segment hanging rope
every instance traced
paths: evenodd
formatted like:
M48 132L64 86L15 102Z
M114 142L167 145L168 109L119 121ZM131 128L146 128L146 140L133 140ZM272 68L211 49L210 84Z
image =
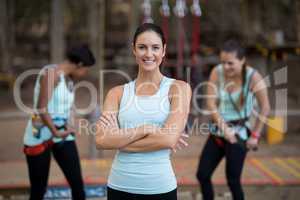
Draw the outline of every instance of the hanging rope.
M160 12L162 16L162 27L163 31L166 41L167 42L168 42L169 36L169 22L170 12L170 8L168 2L168 0L162 0L162 4L160 8Z
M162 4L160 8L160 13L162 16L162 25L161 25L165 38L167 44L168 44L169 36L169 22L170 12L170 8L168 2L168 0L162 0ZM167 66L168 66L168 60L167 53L164 58L164 65Z
M192 64L194 67L197 63L196 57L198 50L199 52L200 44L200 17L202 14L201 8L200 5L199 0L193 0L193 3L191 7L191 12L193 15L193 22L192 39L191 47L192 55L191 53L192 59Z
M183 21L185 16L186 10L186 4L185 0L176 0L176 4L174 8L174 12L175 14L178 18L178 28L177 51L177 70L176 74L177 78L180 78L181 76L181 70L184 64L184 38L185 34L184 25Z
M150 0L144 0L141 7L142 7L143 17L143 23L153 23L153 20L151 16L152 8L151 9L151 4Z

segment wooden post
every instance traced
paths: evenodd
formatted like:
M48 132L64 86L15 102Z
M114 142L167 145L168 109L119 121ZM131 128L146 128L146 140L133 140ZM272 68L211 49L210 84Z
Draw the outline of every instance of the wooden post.
M64 8L64 0L52 0L51 3L51 25L50 36L51 48L50 46L51 51L50 55L51 61L52 63L56 63L61 62L64 58L65 49L64 30L64 18L63 14Z

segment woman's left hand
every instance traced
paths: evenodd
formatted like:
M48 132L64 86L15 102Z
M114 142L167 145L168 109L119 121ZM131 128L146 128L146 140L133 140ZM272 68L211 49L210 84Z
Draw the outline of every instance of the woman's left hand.
M180 150L185 147L189 145L188 144L185 140L189 137L189 135L185 133L182 133L179 139L174 148L172 148L172 150L175 154L177 151L178 150Z
M250 137L247 141L246 143L247 147L247 148L252 149L256 149L258 146L258 139L256 138Z

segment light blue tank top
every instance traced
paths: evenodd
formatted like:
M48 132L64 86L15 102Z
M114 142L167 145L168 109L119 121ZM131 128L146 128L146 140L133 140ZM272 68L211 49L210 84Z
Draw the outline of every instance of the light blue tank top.
M108 186L117 190L137 194L157 194L169 192L177 188L177 183L172 167L170 159L170 149L157 150L159 151L136 153L118 151L114 159L108 180ZM132 128L147 124L157 125L159 127L163 126L170 112L170 104L168 95L170 86L174 80L163 76L159 89L156 94L149 96L135 96L135 80L124 85L123 94L120 104L120 109L118 115L118 117L120 128Z
M49 113L53 121L56 126L60 126L64 125L69 117L71 108L74 100L74 93L72 90L72 82L68 82L68 86L63 73L59 74L59 81L53 92L52 96L49 101L47 107ZM40 130L40 135L41 136L37 137L33 135L32 126L32 122L31 117L27 124L23 140L25 145L32 146L40 144L45 141L50 139L52 135L51 131L47 126L43 126ZM37 78L34 89L33 108L36 109L38 101L40 89L40 81L41 75L46 71L44 70L57 67L57 65L47 65L42 69ZM68 141L70 140L74 140L74 136L70 135L64 139ZM59 142L63 140L60 138L53 138L53 142Z
M225 88L225 84L223 67L221 64L217 66L218 77L219 81L218 92L219 90L219 102L218 111L225 121L229 121L236 120L243 118L249 118L251 114L255 101L254 95L252 91L250 89L250 76L251 78L254 72L254 69L250 67L247 67L246 72L246 80L244 86L244 87L237 91L230 93L227 92ZM239 113L237 110L230 99L229 95L231 95L231 97L233 101L236 105L239 105L240 92L244 91L243 95L247 93L247 96L244 96L244 106L239 109ZM248 138L246 128L237 126L235 128L240 137L245 140ZM248 127L250 126L249 119L246 123Z

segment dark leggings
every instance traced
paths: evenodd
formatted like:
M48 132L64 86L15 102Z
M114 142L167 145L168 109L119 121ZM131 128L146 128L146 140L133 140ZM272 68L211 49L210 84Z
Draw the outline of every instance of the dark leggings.
M46 191L50 166L51 154L52 150L53 155L59 166L63 172L71 188L72 192L72 200L81 200L85 199L84 186L81 173L80 162L76 145L74 141L66 141L54 144L51 150L49 149L40 155L34 156L26 156L28 168L31 187L30 192L30 200L42 200Z
M152 195L134 194L116 190L111 188L107 187L107 200L177 200L177 189L171 191L167 193L157 194Z
M197 178L200 184L201 189L204 200L213 200L214 198L213 186L212 183L211 178L214 171L224 156L225 156L226 160L226 176L227 182L232 194L234 200L244 200L244 195L240 180L245 158L247 153L246 147L240 143L231 144L223 139L221 139L225 146L221 146L215 142L214 136L210 136L208 139L200 157L197 173Z

